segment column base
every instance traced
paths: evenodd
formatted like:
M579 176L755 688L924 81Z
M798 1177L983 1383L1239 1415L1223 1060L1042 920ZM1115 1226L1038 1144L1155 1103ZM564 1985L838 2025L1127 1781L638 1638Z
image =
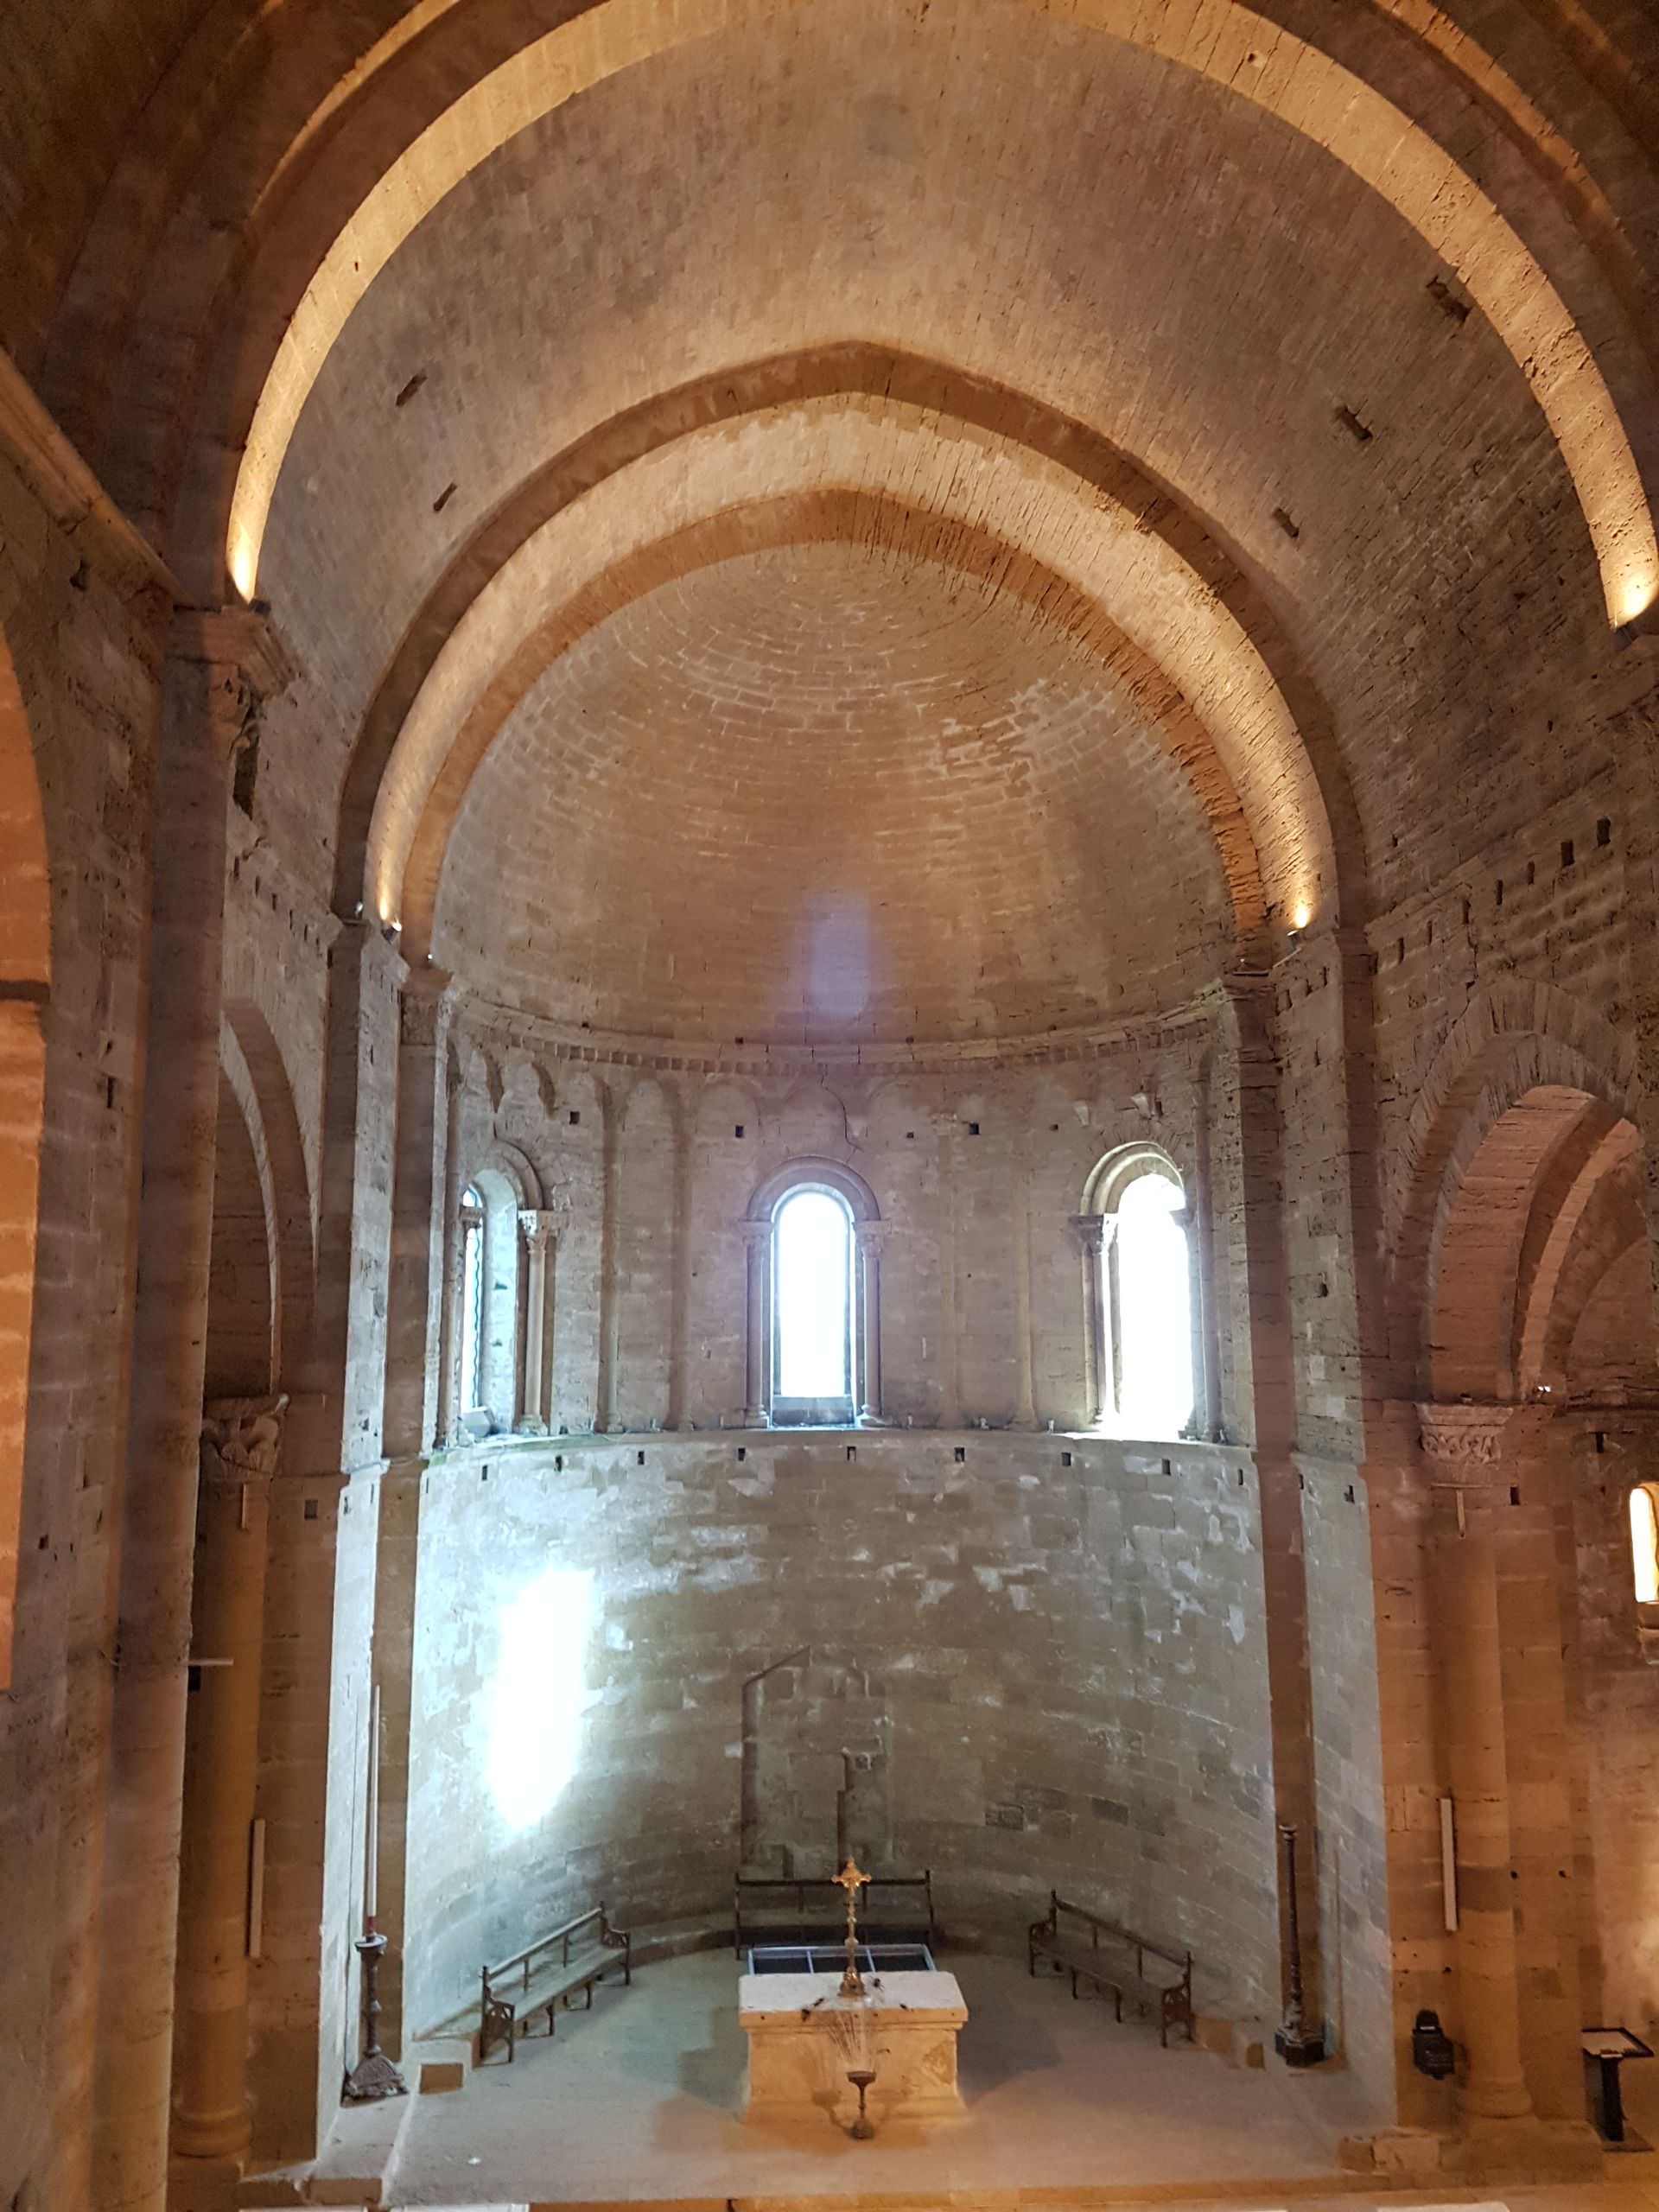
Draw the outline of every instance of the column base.
M194 2158L174 2154L168 2160L167 2212L237 2212L243 2168L241 2159L227 2158Z
M1457 2136L1407 2128L1377 2130L1374 2133L1343 2139L1338 2147L1338 2164L1347 2171L1370 2173L1414 2186L1432 2186L1437 2182L1517 2183L1599 2179L1603 2171L1603 2146L1586 2122L1543 2121L1530 2116L1511 2120L1478 2120Z

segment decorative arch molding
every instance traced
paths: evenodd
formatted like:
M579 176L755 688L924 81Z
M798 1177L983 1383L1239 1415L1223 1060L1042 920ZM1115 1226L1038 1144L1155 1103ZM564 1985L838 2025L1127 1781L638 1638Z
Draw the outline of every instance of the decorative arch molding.
M0 948L5 972L0 978L0 1690L10 1681L21 1536L38 1249L40 1161L46 1126L47 1061L45 1027L51 970L48 855L31 736L3 632L0 633Z
M310 1332L315 1288L311 1198L302 1134L282 1053L262 1011L246 1001L229 1000L224 1005L220 1033L220 1065L249 1129L265 1207L267 1244L274 1268L272 1373L276 1385L282 1385L294 1362L305 1356Z
M1550 261L1575 301L1571 308L1538 256L1460 159L1363 74L1258 10L1210 0L1149 20L1135 0L1025 0L1026 5L1130 44L1142 44L1252 102L1324 148L1392 206L1468 289L1533 389L1572 477L1594 547L1611 622L1624 623L1643 611L1659 587L1659 543L1626 421L1641 429L1651 385L1624 358L1638 350L1624 311L1581 238L1563 225ZM781 0L601 0L518 49L466 88L401 149L334 236L283 327L270 363L242 439L219 430L223 445L243 454L230 503L224 561L238 590L252 597L270 503L306 397L359 300L425 213L509 137L615 72L694 41L771 18ZM1526 128L1527 106L1513 97L1506 109L1510 129ZM1467 135L1441 122L1444 139L1462 148Z
M633 466L704 431L830 400L880 401L885 416L923 415L955 434L978 432L1063 473L1096 529L1103 498L1134 533L1155 538L1204 596L1224 611L1280 695L1313 760L1349 900L1363 893L1363 863L1355 811L1326 707L1273 613L1196 514L1104 436L1032 397L950 364L852 341L737 365L667 391L606 422L536 471L479 526L433 588L394 656L366 711L344 782L337 844L335 902L348 913L364 895L365 856L377 796L397 741L438 661L495 580L549 522Z
M172 538L189 542L193 590L222 592L225 519L249 423L287 326L339 232L340 207L355 206L482 73L509 60L537 22L552 30L569 10L548 0L391 0L354 50L351 19L315 0L330 35L308 38L306 0L286 0L280 42L257 0L218 0L147 97L54 308L48 296L22 335L24 366L41 359L41 386L59 418L133 513L156 528L173 509L190 438L188 519ZM1370 85L1485 188L1579 313L1582 287L1563 264L1561 233L1580 245L1649 355L1659 363L1650 278L1632 241L1652 234L1656 190L1636 149L1652 140L1659 105L1599 16L1609 0L1580 0L1575 36L1545 39L1524 0L1372 0L1372 5L1310 10L1300 0L1258 0L1257 12ZM156 398L181 391L204 394L194 433ZM257 98L261 130L235 130L230 120ZM200 210L219 211L210 248L204 248Z
M1515 1367L1521 1395L1541 1383L1555 1395L1567 1389L1572 1343L1584 1311L1605 1276L1634 1244L1645 1242L1646 1227L1639 1181L1641 1142L1638 1132L1597 1100L1591 1103L1558 1173L1554 1164L1535 1252L1524 1253L1516 1319Z
M1186 1182L1178 1163L1162 1147L1138 1139L1114 1147L1103 1157L1086 1179L1081 1211L1084 1215L1103 1216L1115 1212L1124 1191L1133 1182L1147 1174L1160 1174L1185 1193Z
M494 1174L501 1178L512 1192L515 1204L520 1209L541 1210L546 1202L541 1177L531 1160L518 1147L493 1135L486 1143L470 1148L465 1155L460 1180L464 1185L482 1174Z
M855 1169L824 1156L804 1156L795 1159L764 1179L753 1192L745 1218L751 1223L770 1223L780 1201L795 1190L810 1185L832 1190L846 1202L855 1225L879 1224L881 1218L879 1203L871 1186Z
M1025 601L1040 618L1060 625L1115 673L1186 779L1211 824L1228 889L1235 936L1245 946L1258 938L1274 900L1261 875L1257 834L1273 781L1236 740L1222 749L1187 700L1099 606L1019 549L958 517L941 518L863 491L804 490L795 495L725 510L651 543L588 582L526 635L454 720L437 700L419 725L411 720L383 784L368 855L369 888L377 911L399 921L407 957L418 960L429 950L448 841L472 779L511 715L551 664L620 607L666 583L737 556L783 545L854 540L945 564ZM1263 675L1264 691L1280 716L1287 781L1304 785L1291 830L1281 837L1280 902L1313 901L1338 878L1325 813L1288 716ZM1249 817L1231 772L1235 766L1258 784L1256 822Z
M1641 1128L1642 1094L1635 1043L1571 995L1552 985L1515 979L1480 990L1447 1034L1408 1117L1389 1194L1388 1313L1390 1355L1401 1376L1415 1376L1426 1395L1433 1321L1443 1239L1459 1186L1491 1129L1530 1091L1545 1088L1577 1091Z

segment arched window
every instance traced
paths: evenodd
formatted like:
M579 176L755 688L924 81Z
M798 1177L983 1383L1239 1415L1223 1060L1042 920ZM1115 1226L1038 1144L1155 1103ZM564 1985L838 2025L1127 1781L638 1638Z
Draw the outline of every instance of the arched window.
M1659 1609L1659 1489L1646 1483L1633 1487L1628 1501L1632 1561L1633 1591L1637 1607Z
M1118 1435L1168 1440L1193 1432L1198 1392L1192 1226L1181 1181L1172 1161L1154 1147L1135 1146L1109 1156L1091 1178L1085 1214L1079 1218L1084 1252L1090 1399L1092 1424Z
M461 1189L452 1282L454 1402L451 1433L477 1436L512 1429L518 1416L524 1333L520 1313L520 1190L501 1168L480 1166Z
M882 1424L881 1259L887 1232L874 1192L855 1171L830 1158L799 1158L770 1177L753 1192L741 1226L746 1252L746 1343L742 1423L747 1427Z
M468 1185L463 1192L461 1209L461 1316L459 1408L463 1414L480 1409L483 1404L483 1361L485 1285L485 1233L486 1216L483 1197L475 1185Z
M788 1191L778 1202L772 1212L772 1419L780 1424L849 1423L854 1412L854 1221L849 1202L836 1191L805 1184Z

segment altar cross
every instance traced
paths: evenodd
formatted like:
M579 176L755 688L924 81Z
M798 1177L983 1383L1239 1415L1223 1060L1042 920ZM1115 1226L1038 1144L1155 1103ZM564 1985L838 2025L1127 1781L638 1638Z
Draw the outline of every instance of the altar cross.
M861 1887L868 1885L872 1878L857 1868L855 1857L849 1856L841 1872L832 1879L846 1891L847 1931L845 1940L847 1962L839 1989L841 1996L863 1997L865 1987L858 1970L856 1923L858 1894Z

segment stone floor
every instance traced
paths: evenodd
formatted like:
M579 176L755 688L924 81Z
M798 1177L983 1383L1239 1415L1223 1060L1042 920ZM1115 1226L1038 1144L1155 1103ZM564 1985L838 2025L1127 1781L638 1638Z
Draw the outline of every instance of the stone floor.
M746 2043L736 2016L737 1967L728 1953L703 1953L641 1969L632 1991L600 1990L593 2011L562 2018L556 2038L522 2044L513 2066L495 2063L471 2075L462 2093L423 2098L411 2116L389 2196L397 2207L604 2203L643 2200L889 2194L925 2198L950 2192L1147 2187L1165 2195L1250 2192L1268 2204L1274 2183L1304 2196L1325 2183L1336 2190L1335 2129L1323 2126L1301 2088L1183 2045L1164 2052L1149 2028L1115 2024L1108 2004L1071 2000L1063 1982L1028 1979L1022 1964L986 1957L950 1958L971 2013L958 2054L967 2116L953 2125L855 2144L830 2123L775 2133L741 2124Z

